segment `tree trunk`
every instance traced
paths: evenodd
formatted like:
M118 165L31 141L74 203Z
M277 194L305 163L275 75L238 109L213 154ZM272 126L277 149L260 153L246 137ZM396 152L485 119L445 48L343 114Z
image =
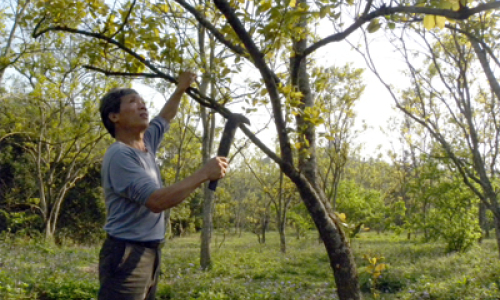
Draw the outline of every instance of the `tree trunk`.
M52 230L52 224L49 218L46 222L45 227L45 240L48 242L50 242L54 240L54 232Z
M355 262L347 239L336 217L326 196L317 183L317 164L315 146L315 126L299 115L296 118L298 130L300 134L300 142L307 146L299 151L299 168L302 174L297 174L285 165L283 170L296 185L301 197L314 221L327 252L332 270L333 270L338 294L341 300L362 300ZM291 81L293 86L297 87L303 96L301 100L302 108L314 107L314 99L310 87L309 76L307 72L307 64L305 59L298 63L295 57L291 59L291 73L296 74L297 78L292 75ZM307 48L307 39L293 40L294 51L300 55ZM298 26L305 26L306 21L304 16ZM305 4L305 0L298 0L296 5Z
M485 75L486 75L487 79L492 91L500 101L500 84L496 78L494 73L491 68L487 58L486 51L483 47L477 40L476 38L471 36L472 35L467 35L481 64L483 70Z
M262 244L265 244L266 242L266 232L269 221L269 218L267 214L267 209L266 212L264 214L261 225L261 234L262 238L261 240Z
M499 252L499 258L500 256L500 219L498 219L495 215L494 219L495 227L495 235L497 243L497 249Z
M302 198L319 231L320 236L325 246L334 275L339 299L346 300L357 300L362 299L357 273L356 266L348 241L336 217L333 213L328 213L329 205L325 197L322 198L318 192L313 188L305 178L292 175L291 179L295 182Z
M213 227L212 212L213 195L213 191L208 189L208 182L205 186L205 197L203 207L203 223L201 243L200 261L200 265L202 270L207 270L211 268L211 249L210 245L211 241Z
M338 221L324 192L317 182L317 165L315 145L315 126L306 120L300 114L296 118L300 141L306 149L299 149L299 169L302 174L296 174L289 165L282 166L284 172L296 185L302 199L305 204L319 231L320 236L325 246L334 275L338 294L341 300L362 300L355 262L347 239ZM306 59L297 62L294 56L290 61L292 74L291 83L302 93L301 110L307 108L314 108L314 99L311 91ZM296 54L302 54L307 47L307 41L304 37L293 41L293 48ZM305 28L307 23L306 16L302 16L297 25ZM305 0L298 0L297 5L307 5Z
M281 253L286 253L286 240L285 229L285 225L280 221L279 227L280 245L280 249Z
M214 192L208 189L208 182L204 186L203 222L201 237L200 264L202 270L208 270L211 266L211 251L210 247L213 227L213 214L212 210L214 198ZM201 113L203 129L202 148L203 164L207 163L210 157L212 150L213 139L215 130L215 116L210 117L205 107L201 106ZM210 83L210 77L206 75L202 78L202 82L200 86L200 93L205 94L208 88L208 84ZM211 42L210 62L210 66L213 65L214 42ZM201 53L204 57L204 38L201 38L204 34L204 33L200 34L201 43L200 41ZM215 88L212 84L211 93L213 97L215 94Z
M269 69L264 57L246 31L243 25L237 17L234 8L225 0L213 0L214 5L225 15L227 21L239 36L251 57L253 63L260 72L268 93L271 104L280 146L281 157L274 160L281 159L280 167L285 174L294 182L318 229L327 251L336 282L338 294L341 300L357 300L362 298L354 260L346 238L333 213L325 195L318 187L317 183L314 179L316 175L316 162L314 126L309 122L304 122L303 116L297 120L297 128L300 141L307 141L305 149L300 149L299 166L300 173L296 169L294 165L293 153L287 131L286 119L283 115L278 88L278 83L275 74ZM308 107L314 109L314 104L309 87L309 78L306 71L306 60L299 60L306 47L306 38L299 37L293 41L294 55L290 62L291 66L291 83L304 95L299 110ZM307 21L308 15L301 13L299 22L295 26L307 29ZM305 0L297 0L296 7L307 4ZM307 125L304 129L300 125Z
M487 224L486 211L486 207L485 205L482 201L478 203L479 209L479 216L478 216L480 228L481 228L481 236L479 240L477 241L482 244L482 240L486 237L487 230L488 232Z
M283 172L280 172L279 196L278 198L277 221L280 240L280 249L281 253L286 253L286 238L285 234L286 214L286 205L283 203L285 202L283 198Z

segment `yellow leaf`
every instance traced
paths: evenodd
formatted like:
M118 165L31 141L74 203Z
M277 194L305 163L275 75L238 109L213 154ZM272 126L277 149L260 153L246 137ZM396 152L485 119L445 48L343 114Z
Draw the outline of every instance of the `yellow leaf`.
M377 258L370 258L369 261L372 265L375 265L377 261Z
M341 213L338 215L341 220L341 221L345 222L346 221L346 217L345 213Z
M443 9L451 9L452 7L452 3L448 1L440 1L442 2L438 3L437 7Z
M291 91L291 86L285 86L282 88L282 92L286 94L290 93Z
M437 26L441 29L443 29L445 27L446 19L445 17L441 16L435 16L435 22Z
M380 272L384 270L386 267L386 265L384 264L380 264L376 266L375 269L376 272Z
M433 15L425 15L427 16L424 16L423 24L424 22L424 27L429 30L435 27L435 16Z
M289 6L291 7L295 7L296 5L296 0L291 0Z
M272 5L271 1L268 1L264 0L259 3L261 6L262 12L264 12L270 9L271 9Z

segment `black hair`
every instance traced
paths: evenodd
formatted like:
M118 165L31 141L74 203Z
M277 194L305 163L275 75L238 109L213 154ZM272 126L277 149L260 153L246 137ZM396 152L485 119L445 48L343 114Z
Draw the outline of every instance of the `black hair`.
M110 113L120 113L121 97L131 94L139 94L134 89L128 88L114 88L109 91L101 98L100 105L100 112L102 121L105 127L114 139L115 135L115 126L113 122L109 118Z

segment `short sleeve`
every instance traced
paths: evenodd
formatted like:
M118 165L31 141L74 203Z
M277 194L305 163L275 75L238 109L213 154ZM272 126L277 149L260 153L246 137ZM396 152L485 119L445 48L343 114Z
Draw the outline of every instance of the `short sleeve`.
M149 150L156 154L158 148L163 137L164 133L168 131L170 127L170 123L163 118L157 115L150 123L148 128L145 133L144 137L144 141L148 147Z
M129 199L142 205L144 205L150 197L153 192L158 188L154 178L155 174L151 174L142 166L140 161L138 158L118 150L110 159L109 164L109 176L111 188L114 192L125 198Z

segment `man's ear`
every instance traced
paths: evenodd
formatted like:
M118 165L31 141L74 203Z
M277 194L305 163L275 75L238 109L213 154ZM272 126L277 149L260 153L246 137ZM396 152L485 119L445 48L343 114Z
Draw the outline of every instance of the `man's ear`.
M108 118L112 121L110 122L116 123L119 119L119 113L109 113Z

